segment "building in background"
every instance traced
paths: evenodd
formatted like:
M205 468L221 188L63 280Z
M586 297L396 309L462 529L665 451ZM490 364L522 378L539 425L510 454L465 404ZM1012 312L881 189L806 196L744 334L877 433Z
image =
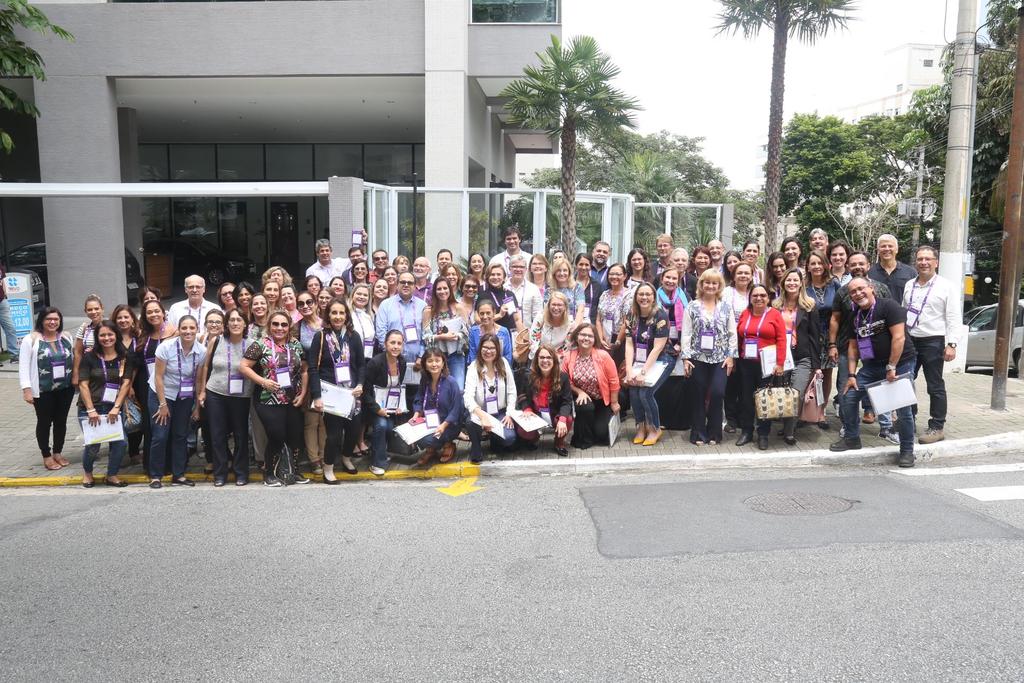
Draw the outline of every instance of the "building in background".
M898 116L909 111L914 92L942 83L944 77L941 62L945 45L908 43L884 52L879 71L873 80L880 87L877 96L855 104L842 106L835 111L838 116L851 123L870 115Z
M4 181L82 182L189 181L300 181L348 175L384 185L453 188L514 184L517 152L553 153L553 142L541 132L509 129L498 93L561 32L559 0L328 0L319 2L101 2L41 5L52 21L74 33L74 43L24 34L46 61L47 81L12 83L42 110L38 121L4 115L2 125L16 137L16 153L0 160ZM146 199L86 198L6 199L0 203L4 251L46 240L51 301L69 311L78 311L84 294L96 290L116 302L123 298L125 275L117 266L125 246L144 264L171 264L168 277L177 287L198 254L251 264L258 273L270 262L300 273L313 259L313 242L329 230L326 197L194 198ZM399 206L399 252L434 251L451 243L452 207L420 197L405 196Z

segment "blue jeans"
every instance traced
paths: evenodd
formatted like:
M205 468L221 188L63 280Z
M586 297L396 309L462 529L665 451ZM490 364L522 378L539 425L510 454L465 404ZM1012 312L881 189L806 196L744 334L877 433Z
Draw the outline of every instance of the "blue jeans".
M12 362L18 361L19 357L19 348L16 331L10 309L9 300L5 297L0 303L0 327L2 329L5 340L5 345Z
M659 388L666 382L670 375L670 370L667 363L659 361L655 365L661 366L663 370L661 375L653 386L629 386L629 394L631 405L637 424L646 423L656 429L661 429L659 408L655 396Z
M116 442L109 442L109 458L106 476L109 478L117 475L127 449L127 443L124 439ZM83 471L92 475L94 463L99 453L101 444L85 445L83 456ZM110 411L112 404L101 404L95 408L103 420L106 416ZM86 410L80 408L78 412L79 418L88 418Z
M372 465L383 469L387 467L389 462L389 457L387 451L387 434L394 429L395 425L393 418L374 414L372 417L372 422L373 428L371 438Z
M841 397L842 413L845 439L859 439L861 422L859 410L860 403L867 394L865 385L886 379L886 361L864 361L856 376L859 389L846 391ZM901 453L913 453L914 447L915 428L912 407L908 406L897 410ZM913 373L915 366L915 361L900 363L895 371L897 375Z
M151 417L152 442L150 458L149 476L154 479L163 478L169 454L172 476L179 479L185 476L187 461L186 442L190 426L190 420L194 402L194 398L171 400L167 400L170 415L167 423L162 425L157 423L155 417L159 407L159 401L154 391L149 391L149 410Z
M442 433L441 439L432 434L424 437L417 442L418 446L423 449L439 449L448 444L456 440L462 427L461 422L453 425L448 425Z
M837 403L839 407L841 420L844 420L842 413L843 408L841 399L838 398L845 388L847 380L849 376L848 367L848 356L845 354L840 354L837 364L836 375ZM887 413L876 414L876 418L881 431L889 431L892 427L892 421L891 416ZM874 412L869 399L865 391L860 407L858 407L858 418L861 406L865 411Z
M449 370L451 377L455 379L460 388L465 386L466 366L466 356L460 352L448 354L447 358Z

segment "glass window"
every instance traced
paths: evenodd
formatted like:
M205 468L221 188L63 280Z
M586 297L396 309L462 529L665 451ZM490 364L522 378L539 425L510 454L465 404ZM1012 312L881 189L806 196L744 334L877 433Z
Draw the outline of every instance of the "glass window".
M362 178L362 146L358 144L317 144L315 148L315 157L314 180L324 180L332 176Z
M168 177L168 152L167 145L157 144L140 144L138 148L139 156L139 177L141 181L166 181Z
M210 248L215 250L219 248L218 213L217 199L209 197L177 199L172 200L173 235L185 242L202 243Z
M177 181L211 181L216 180L215 158L215 148L213 144L174 144L169 146L170 170L170 180Z
M170 204L168 198L144 198L141 200L143 223L143 244L148 246L152 240L170 239L171 235Z
M412 156L412 145L406 144L367 144L365 148L365 161L364 180L373 183L404 186L412 184L413 161ZM417 177L417 181L421 187L423 181Z
M476 23L557 23L559 19L559 0L472 0L472 21Z
M303 181L314 179L312 158L313 146L309 144L267 144L266 149L266 179L270 181Z
M425 144L418 144L414 146L414 168L417 175L418 184L425 186L426 181L425 172Z
M217 148L217 166L218 180L227 181L248 181L263 180L263 146L256 144L219 144Z
M245 256L248 252L247 217L249 209L249 202L244 199L235 199L220 199L218 207L218 218L221 240L225 254L235 256Z
M979 313L970 323L969 328L971 332L986 331L995 329L997 309L996 305Z

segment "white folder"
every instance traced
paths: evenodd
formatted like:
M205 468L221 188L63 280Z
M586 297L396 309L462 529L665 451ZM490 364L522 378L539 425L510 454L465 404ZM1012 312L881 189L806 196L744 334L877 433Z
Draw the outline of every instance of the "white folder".
M776 363L776 346L773 344L760 350L760 354L762 377L767 377L773 374ZM792 354L792 349L787 344L787 349L786 358L783 365L784 371L790 371L794 369L795 365Z
M109 423L106 415L101 415L99 424L95 426L90 425L88 418L81 418L80 421L83 433L83 441L85 445L90 445L115 442L125 440L125 436L121 419L116 420L114 423Z
M345 418L349 418L353 414L355 407L355 399L351 389L338 386L321 380L321 399L323 403L324 412Z
M899 376L892 383L885 380L866 385L865 388L871 401L875 413L887 413L905 407L917 404L912 375L908 373Z

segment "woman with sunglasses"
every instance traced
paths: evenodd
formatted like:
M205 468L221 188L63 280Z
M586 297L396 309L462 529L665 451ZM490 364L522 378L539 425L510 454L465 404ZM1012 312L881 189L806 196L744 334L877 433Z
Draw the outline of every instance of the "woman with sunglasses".
M506 411L516 405L517 392L511 364L501 355L500 341L495 334L485 334L480 338L475 361L467 372L466 385L463 393L465 406L470 416L477 419L467 421L466 427L471 443L471 462L479 464L483 459L482 440L485 434L489 436L492 450L510 449L515 443L514 423ZM492 429L491 418L496 418L504 428L500 433Z
M225 313L236 308L237 304L233 297L233 293L235 288L235 284L227 281L221 284L217 290L217 303Z
M247 485L249 470L249 418L252 388L251 382L242 375L240 368L246 347L246 322L239 309L228 311L226 318L226 331L212 340L207 358L200 371L198 382L198 402L206 415L212 456L214 487L225 486L230 468L234 470L236 487ZM234 450L233 455L228 447L228 436L233 436Z
M95 328L96 344L83 357L80 366L79 399L79 419L87 418L91 426L99 426L101 419L111 424L122 420L121 409L131 387L134 365L121 341L119 332L112 321L104 320ZM106 477L107 486L124 487L128 483L116 478L126 449L126 440L109 441L110 451ZM85 446L83 457L83 487L90 488L94 487L93 466L100 449L99 443Z
M149 385L149 412L151 416L152 444L149 467L150 487L158 490L169 458L172 476L171 484L177 486L195 486L186 476L187 458L187 443L191 420L198 417L194 400L199 369L205 359L206 348L197 341L198 322L192 315L185 315L179 318L176 338L167 339L158 346L155 353L156 358Z
M549 344L541 344L534 353L529 372L516 380L520 393L517 399L517 409L540 416L554 431L554 450L559 457L568 457L568 450L566 444L567 437L573 426L573 395L568 374L561 370L558 350ZM535 444L539 441L541 434L540 430L527 432L517 425L517 433L526 443Z
M353 319L348 306L343 300L334 299L328 307L328 318L319 332L314 336L309 352L309 377L313 411L322 416L326 434L326 441L324 449L323 482L331 486L340 483L333 471L339 455L344 471L349 474L356 474L357 470L351 460L357 442L362 436L362 424L358 413L345 417L323 412L322 383L326 382L350 390L357 401L362 395L366 363L363 353L363 344L353 325ZM357 287L365 291L365 284Z
M416 424L422 421L433 431L418 441L417 445L425 451L416 463L424 468L440 453L440 463L449 463L456 453L456 441L462 425L463 397L462 386L449 374L447 362L448 355L439 347L429 347L422 356L423 376L414 400L414 413L410 423Z
M304 417L304 440L305 452L314 474L321 474L327 438L327 433L323 413L313 408L311 396L302 408ZM305 291L297 296L297 310L300 316L299 321L293 325L292 334L294 338L298 339L307 359L308 359L315 338L321 330L323 322L318 314L316 301L311 293Z
M241 374L254 384L254 408L267 435L265 458L264 486L279 487L292 483L303 484L309 481L296 470L292 481L284 482L276 475L278 460L287 446L294 455L303 440L303 418L301 409L306 397L306 381L307 364L300 343L291 338L291 318L285 311L275 311L269 317L269 334L261 340L250 342L240 366Z
M33 331L22 339L18 359L20 384L24 400L33 406L36 416L35 434L45 468L49 470L57 470L70 464L62 454L66 436L67 416L74 398L75 388L71 383L71 369L74 357L74 341L71 335L63 331L63 317L58 308L44 307L38 311ZM49 444L51 429L53 434L52 451Z
M755 424L754 393L759 388L770 385L773 376L762 378L760 352L770 346L775 346L776 358L773 375L779 377L783 376L783 365L785 361L787 344L786 325L779 310L771 307L769 290L763 285L753 285L750 295L750 304L741 316L737 328L740 357L739 368L741 380L739 414L741 433L735 444L739 447L752 442ZM757 420L758 449L767 450L770 421Z
M480 285L480 281L474 275L467 275L463 280L461 284L461 296L458 303L462 317L469 321L470 325L475 322L475 315L476 307Z

